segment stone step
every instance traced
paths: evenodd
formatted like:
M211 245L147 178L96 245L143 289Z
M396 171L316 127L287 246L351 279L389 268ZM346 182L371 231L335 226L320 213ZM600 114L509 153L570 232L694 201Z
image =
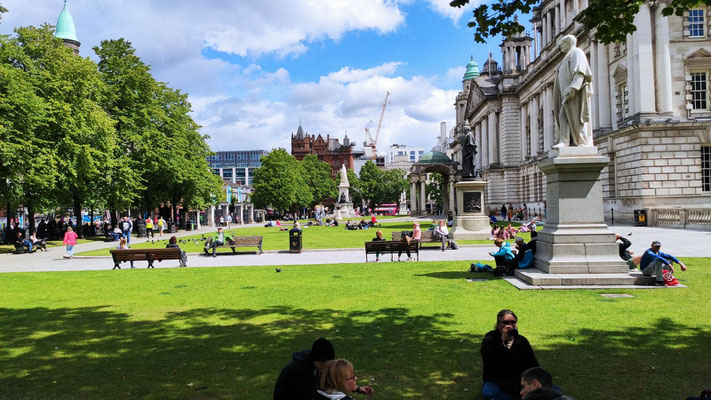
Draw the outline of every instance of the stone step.
M539 286L585 286L650 285L654 283L655 278L644 276L639 272L627 273L609 273L589 274L585 273L577 274L551 274L535 269L528 269L524 270L515 270L515 276L530 285Z

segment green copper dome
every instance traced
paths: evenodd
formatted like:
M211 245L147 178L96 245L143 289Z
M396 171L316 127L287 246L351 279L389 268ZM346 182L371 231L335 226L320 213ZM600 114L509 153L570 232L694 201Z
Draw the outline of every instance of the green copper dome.
M436 151L432 151L425 154L420 158L419 163L450 163L451 159L445 154L441 152Z
M78 42L75 26L73 19L67 7L66 0L64 1L64 7L59 16L57 21L55 33L55 37L63 39L73 40Z
M470 80L474 78L475 77L479 76L479 72L478 65L473 59L473 56L470 61L467 65L465 75L464 73L463 81Z

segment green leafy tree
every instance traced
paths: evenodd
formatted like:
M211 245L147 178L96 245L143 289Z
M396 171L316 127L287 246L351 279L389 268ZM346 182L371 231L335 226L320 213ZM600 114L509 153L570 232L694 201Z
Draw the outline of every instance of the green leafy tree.
M435 202L435 206L439 208L439 209L443 209L444 201L445 196L447 196L447 188L444 183L444 179L442 173L430 173L430 182L426 184L426 192Z
M404 174L401 170L380 170L372 161L368 161L360 170L360 195L368 202L370 207L373 208L378 204L387 203L397 203L401 192L407 188L407 180L403 178Z
M262 166L256 170L253 179L254 192L251 198L257 207L273 207L279 210L290 210L296 207L310 205L313 201L313 197L304 179L304 175L301 164L283 148L273 149L268 155L262 157Z
M26 72L29 80L46 105L46 116L42 136L48 139L56 155L56 169L58 176L55 195L60 203L73 205L75 214L80 222L82 204L92 196L94 190L104 184L105 169L111 165L111 150L115 146L113 122L99 104L105 91L95 64L91 60L74 56L71 50L65 47L60 39L54 38L52 26L45 25L39 28L29 27L16 29L17 42L21 49L21 55L14 61L14 65Z
M328 163L319 160L317 155L310 154L305 156L301 162L302 170L304 174L304 179L313 199L309 205L313 206L329 198L334 198L337 194L336 182L331 176L331 168Z
M605 44L613 42L624 42L627 35L633 33L636 29L634 25L634 16L639 11L639 7L647 1L641 0L591 0L587 8L581 12L582 23L588 31L595 31L595 37L601 42ZM467 25L475 30L474 36L476 42L485 43L488 37L497 35L510 36L522 32L524 28L515 19L515 15L529 13L541 0L496 0L492 3L480 5L473 10L473 20ZM658 3L663 9L661 13L665 16L673 15L682 16L685 11L703 4L710 4L706 1L698 0L671 0L665 3ZM453 7L461 7L468 4L471 0L452 0L449 5Z

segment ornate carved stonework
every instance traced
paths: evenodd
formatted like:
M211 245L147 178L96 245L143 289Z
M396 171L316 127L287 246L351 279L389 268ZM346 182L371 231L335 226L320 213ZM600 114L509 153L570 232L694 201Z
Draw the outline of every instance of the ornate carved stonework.
M466 110L465 117L466 118L471 115L476 108L485 100L485 95L477 85L473 83L470 92Z

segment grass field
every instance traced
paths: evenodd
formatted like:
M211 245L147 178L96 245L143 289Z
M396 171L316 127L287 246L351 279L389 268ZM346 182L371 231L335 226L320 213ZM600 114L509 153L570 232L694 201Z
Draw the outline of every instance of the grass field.
M542 366L554 374L555 383L577 399L594 400L623 399L683 399L710 385L708 355L711 348L711 312L708 300L711 294L711 259L684 259L690 270L679 275L689 288L606 292L629 293L634 298L604 298L601 291L519 291L502 280L465 272L469 263L459 262L282 266L283 273L276 273L273 267L204 268L0 274L0 398L44 399L69 398L106 399L271 399L274 380L293 352L308 347L318 335L333 340L338 356L352 360L362 385L374 379L375 399L479 399L481 381L480 340L492 327L498 310L511 307L518 315L520 332L529 339ZM467 282L468 276L486 280Z
M406 222L383 222L380 227L363 230L346 230L343 226L333 227L316 226L304 228L302 232L303 248L309 249L358 248L363 248L363 243L372 240L375 236L375 230L382 229L385 238L389 240L392 232L412 229L412 223ZM255 235L263 236L263 250L289 250L288 231L281 231L277 228L254 227L225 230L234 235L243 236ZM188 253L202 253L204 242L200 241L201 235L194 235L180 238L186 242L180 244L181 248ZM137 249L144 248L164 248L170 235L165 235L154 242L132 244L131 248ZM103 249L76 253L80 256L109 256L109 249ZM457 243L461 244L491 244L491 240L464 240ZM527 242L530 238L530 233L522 233L521 235ZM430 225L423 224L422 229L426 230ZM219 251L228 252L232 250L223 248Z

